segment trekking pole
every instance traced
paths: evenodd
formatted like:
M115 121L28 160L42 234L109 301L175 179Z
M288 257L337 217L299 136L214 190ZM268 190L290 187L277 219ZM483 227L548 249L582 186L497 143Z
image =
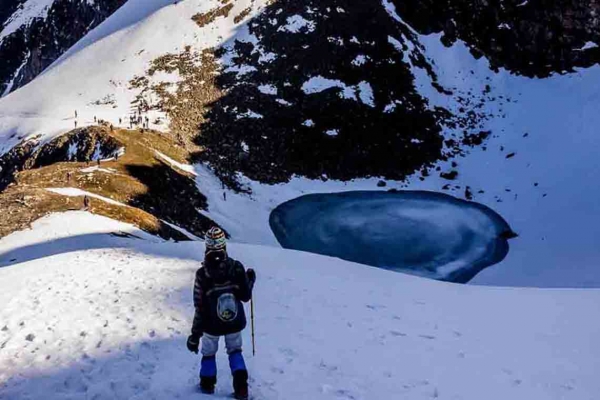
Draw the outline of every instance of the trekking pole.
M253 355L254 357L256 352L255 343L255 334L254 315L254 304L253 297L252 297L250 302L251 310L251 319L252 343Z

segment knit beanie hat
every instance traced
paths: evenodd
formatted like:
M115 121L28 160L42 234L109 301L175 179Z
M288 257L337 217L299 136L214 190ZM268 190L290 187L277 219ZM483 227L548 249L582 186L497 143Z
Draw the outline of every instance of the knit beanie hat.
M213 227L206 233L205 238L205 243L206 253L213 251L221 251L219 250L226 251L226 239L225 234L221 228L217 227Z

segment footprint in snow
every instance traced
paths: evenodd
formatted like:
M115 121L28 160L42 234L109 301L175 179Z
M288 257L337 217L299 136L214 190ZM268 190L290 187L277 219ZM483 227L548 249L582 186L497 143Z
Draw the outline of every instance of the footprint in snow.
M281 368L275 367L271 367L270 370L273 373L280 374L280 375L284 374L284 370Z
M137 367L137 371L147 377L152 377L150 376L154 375L156 369L156 365L152 363L147 362L143 362Z
M334 372L338 371L339 368L337 366L333 365L329 365L327 364L323 361L321 361L319 365L320 368L325 370L331 373Z
M349 390L343 389L339 389L335 391L335 394L340 397L344 397L345 398L354 400L358 398L352 394Z
M289 348L280 348L279 351L283 354L290 357L296 357L298 354L293 350Z
M428 380L422 380L420 381L415 381L407 383L402 385L404 389L409 389L407 390L413 389L419 387L424 387L429 385L430 384Z

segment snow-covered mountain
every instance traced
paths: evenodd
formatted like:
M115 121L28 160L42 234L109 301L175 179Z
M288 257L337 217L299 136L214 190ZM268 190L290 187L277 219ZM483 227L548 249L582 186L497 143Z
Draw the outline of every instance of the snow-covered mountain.
M2 0L0 4L0 69L0 95L5 95L28 83L33 79L87 33L110 15L127 0Z
M16 87L51 65L31 82L0 99L0 349L0 398L196 398L197 361L183 346L192 319L191 280L205 249L197 239L215 223L230 233L232 255L259 272L256 296L257 357L248 359L256 399L378 399L382 398L531 399L593 400L600 390L595 372L599 369L597 307L599 298L600 220L598 177L600 78L597 2L487 1L406 1L358 2L346 0L128 0L101 23L120 3L97 1L24 1L7 4L0 0L0 19L5 35L0 47L38 29L51 34L30 41L0 64L7 72L2 79ZM468 285L449 284L281 248L268 223L272 211L283 203L309 193L404 189L442 192L487 206L507 220L501 232L487 229L490 236L517 234L504 261L480 272ZM419 229L466 236L465 240L447 240L449 246L479 245L470 232L488 228L480 213L424 212L417 207L407 211L425 222ZM381 236L366 216L347 208L339 226ZM50 55L20 69L28 49L42 45ZM52 39L69 31L54 10L73 10L68 20L77 27L65 42ZM217 393L228 394L228 379L221 379ZM226 360L219 358L220 377L226 376ZM447 274L465 259L441 267ZM432 235L441 247L445 237ZM249 356L249 332L244 333Z
M216 2L205 1L131 0L69 50L34 82L0 100L0 150L5 153L24 140L34 147L74 128L101 120L127 129L131 121L165 133L192 155L191 159L211 162L211 171L200 167L197 188L207 198L208 216L228 230L236 240L250 243L277 244L267 222L270 211L280 203L306 193L375 188L438 190L486 204L499 212L519 235L504 262L483 272L473 281L479 283L534 286L600 286L596 258L600 255L594 239L598 234L596 192L588 181L600 171L595 155L599 146L596 136L599 67L574 68L576 72L539 79L516 74L508 61L473 57L474 42L457 41L449 48L442 34L420 34L397 13L403 8L387 0L377 7L366 7L354 2L305 4L291 1L268 4L257 1ZM594 29L586 31L586 54L594 54ZM253 192L251 198L223 188L216 175L232 187ZM343 183L331 178L369 177ZM489 64L510 66L495 73ZM381 182L382 177L398 179L407 176L407 180ZM285 182L275 187L259 182ZM156 203L144 209L152 213Z

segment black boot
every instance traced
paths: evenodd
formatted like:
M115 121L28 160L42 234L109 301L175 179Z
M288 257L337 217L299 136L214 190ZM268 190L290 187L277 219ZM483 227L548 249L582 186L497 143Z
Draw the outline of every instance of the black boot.
M249 398L248 389L248 374L246 370L238 370L233 373L233 378L234 398L238 400L246 400Z
M202 377L201 375L200 380L200 389L202 393L207 394L214 394L215 390L216 380L217 382L216 377Z

